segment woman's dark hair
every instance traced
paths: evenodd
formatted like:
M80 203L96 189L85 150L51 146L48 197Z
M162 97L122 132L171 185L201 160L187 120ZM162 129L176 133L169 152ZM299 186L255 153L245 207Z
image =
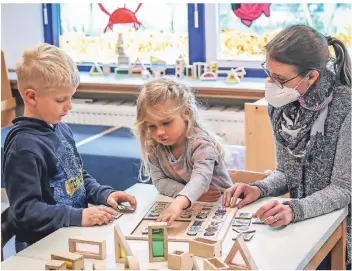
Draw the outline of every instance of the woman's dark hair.
M279 62L295 66L298 74L311 70L316 70L323 74L331 57L328 46L333 46L335 54L334 64L333 65L336 76L340 81L343 84L351 87L351 60L345 45L338 39L330 36L326 37L311 27L304 25L293 25L283 30L272 39L265 47L266 52L269 57Z

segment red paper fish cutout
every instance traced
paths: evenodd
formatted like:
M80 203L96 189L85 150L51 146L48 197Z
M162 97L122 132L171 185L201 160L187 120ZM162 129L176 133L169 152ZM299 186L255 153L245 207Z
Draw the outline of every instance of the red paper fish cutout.
M107 25L104 30L104 34L106 32L108 28L113 31L113 25L116 24L133 23L135 30L138 30L141 24L138 20L135 14L139 9L141 7L142 3L138 4L136 11L134 12L126 8L119 8L117 9L111 14L105 9L101 3L98 3L99 6L101 10L109 16L109 20L108 25Z
M245 4L241 3L243 4L231 4L231 7L235 15L239 18L240 18L242 23L249 27L251 26L252 22L260 17L263 12L268 18L270 15L270 5L272 4Z

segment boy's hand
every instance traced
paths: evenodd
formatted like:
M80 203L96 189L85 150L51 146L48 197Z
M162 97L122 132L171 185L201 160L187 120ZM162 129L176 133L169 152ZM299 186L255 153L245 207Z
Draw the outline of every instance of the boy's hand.
M115 191L108 196L107 200L107 204L111 206L116 209L117 209L118 205L118 203L124 202L128 202L134 210L135 208L136 210L137 203L135 197L124 192L120 191Z
M116 216L116 211L109 207L103 206L93 206L95 207L91 207L83 209L82 214L82 226L87 226L85 227L96 225L108 224L109 222L114 220Z
M221 196L221 192L220 188L217 187L213 185L210 185L209 190L202 195L198 200L198 201L207 202L214 202L218 200ZM222 191L223 193L225 189L222 189Z
M175 219L176 220L179 217L183 210L184 209L188 207L190 202L188 198L184 196L179 196L175 198L168 208L163 211L163 212L156 221L159 222L168 222L168 225L171 225Z

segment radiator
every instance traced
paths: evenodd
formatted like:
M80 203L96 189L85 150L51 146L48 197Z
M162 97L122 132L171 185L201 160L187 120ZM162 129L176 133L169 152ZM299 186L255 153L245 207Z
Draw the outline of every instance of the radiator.
M73 108L63 120L64 122L76 124L101 125L107 125L111 126L120 125L126 127L132 128L136 118L136 105L132 102L120 101L98 100L73 99ZM227 144L244 146L244 114L243 107L238 106L210 106L201 110L201 115L208 123L211 126L212 130L223 137Z

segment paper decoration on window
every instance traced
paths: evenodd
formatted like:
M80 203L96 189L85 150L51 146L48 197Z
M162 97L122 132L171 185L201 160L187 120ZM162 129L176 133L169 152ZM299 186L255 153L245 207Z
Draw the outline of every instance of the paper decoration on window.
M135 15L140 8L142 4L142 3L138 4L137 8L134 13L130 10L124 7L125 8L119 8L117 9L111 14L105 9L101 3L97 3L102 11L109 16L109 21L107 25L104 30L104 34L107 30L108 29L113 30L113 25L116 24L121 24L132 23L136 31L137 30L138 30L141 24Z
M263 12L268 18L270 15L270 5L272 4L239 4L233 3L232 2L231 7L235 15L239 18L240 18L242 23L249 27L251 26L252 22L260 17Z

